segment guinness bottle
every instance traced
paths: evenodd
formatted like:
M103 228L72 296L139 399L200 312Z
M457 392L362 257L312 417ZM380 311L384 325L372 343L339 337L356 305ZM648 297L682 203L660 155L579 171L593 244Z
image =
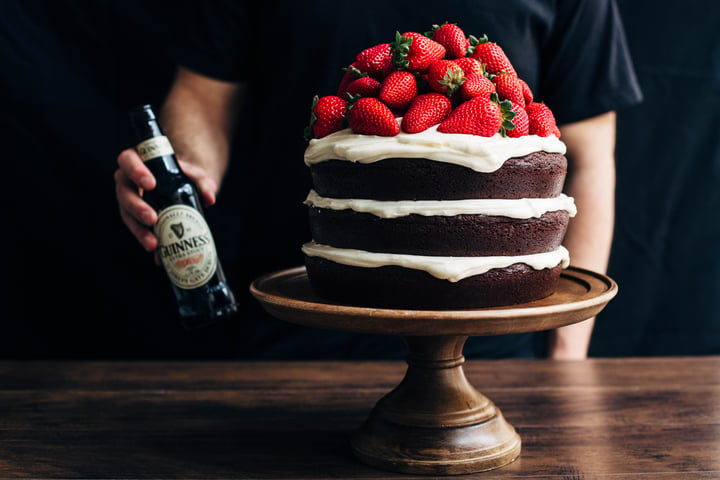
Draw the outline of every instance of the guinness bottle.
M237 311L237 306L234 296L227 283L217 255L213 237L204 216L197 188L192 181L180 168L172 147L167 137L163 135L151 106L146 104L130 110L130 117L137 143L136 150L156 179L156 187L143 193L144 200L158 212L158 220L154 227L154 233L158 239L157 254L171 282L177 301L183 325L189 329L199 327Z

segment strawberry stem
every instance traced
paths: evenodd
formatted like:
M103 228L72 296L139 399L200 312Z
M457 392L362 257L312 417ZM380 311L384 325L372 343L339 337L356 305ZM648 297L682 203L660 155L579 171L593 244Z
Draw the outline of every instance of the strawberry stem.
M433 39L434 35L440 28L441 27L448 24L450 22L446 21L441 24L433 24L432 29L433 30L424 33L425 36L431 39Z
M406 70L409 66L409 62L407 58L408 53L413 40L412 38L401 35L398 30L394 41L390 43L391 49L391 64L398 70Z
M317 121L317 117L314 110L319 100L319 95L314 95L311 107L311 111L309 125L306 126L304 130L304 138L307 142L315 137L312 128L316 121Z
M354 74L357 78L365 77L370 76L365 72L363 72L357 68L353 65L349 65L348 67L344 67L340 70Z
M507 137L507 131L515 129L515 124L511 121L515 118L516 114L512 109L512 102L508 100L499 101L498 93L492 93L490 97L493 102L498 103L501 109L502 123L499 132L503 137Z
M466 52L466 56L470 56L474 51L477 45L484 43L490 42L486 34L484 34L478 38L471 34L468 37L469 42L469 46Z
M466 79L462 70L454 70L449 67L446 70L446 74L437 82L441 85L446 88L446 95L450 97L454 94L459 87L464 83Z

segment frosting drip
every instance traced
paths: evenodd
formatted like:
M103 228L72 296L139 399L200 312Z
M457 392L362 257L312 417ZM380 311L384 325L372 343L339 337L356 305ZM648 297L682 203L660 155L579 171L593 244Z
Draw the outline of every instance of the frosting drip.
M363 199L342 199L323 197L311 190L306 199L305 204L319 208L335 210L352 210L358 212L371 214L381 218L395 218L414 214L426 216L453 216L463 214L476 214L492 216L501 216L519 219L537 218L548 212L563 210L568 211L571 217L577 213L573 198L563 194L554 198L494 199L447 200L435 201L426 200L382 201Z
M565 144L555 136L543 137L532 135L516 138L504 137L498 134L488 138L474 135L439 133L436 126L420 133L412 134L402 132L395 136L388 137L355 134L348 128L319 139L311 140L305 152L304 161L309 166L313 164L332 159L366 163L371 163L387 158L424 158L440 162L452 163L485 173L492 172L500 168L507 159L526 155L538 151L565 154L566 150Z
M394 266L425 271L434 277L452 282L456 282L468 277L485 273L493 268L504 268L517 263L524 263L537 270L548 268L553 268L558 265L565 269L569 264L569 254L566 248L561 246L555 251L537 254L514 256L471 257L456 257L424 256L370 252L361 250L349 249L342 249L310 242L303 245L302 250L306 255L320 257L344 265L368 268L375 268L385 266Z

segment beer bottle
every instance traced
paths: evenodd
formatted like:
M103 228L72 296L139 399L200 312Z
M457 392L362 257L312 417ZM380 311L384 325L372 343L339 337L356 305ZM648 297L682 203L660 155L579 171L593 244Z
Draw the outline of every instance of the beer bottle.
M157 254L171 282L177 301L182 324L188 329L200 327L237 311L237 305L233 294L228 285L218 258L213 238L204 216L197 188L190 178L181 170L170 142L163 134L151 106L144 105L131 109L130 114L131 124L137 140L136 150L156 179L156 188L143 192L143 199L158 212L158 220L154 227L154 233L158 239Z

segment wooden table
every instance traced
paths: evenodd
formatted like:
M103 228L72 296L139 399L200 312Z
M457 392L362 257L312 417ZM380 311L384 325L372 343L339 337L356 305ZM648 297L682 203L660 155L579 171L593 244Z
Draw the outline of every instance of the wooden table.
M0 478L254 478L258 479L287 478L417 478L373 469L354 460L348 440L378 400L399 382L407 366L402 362L0 362ZM476 474L472 478L601 479L720 479L720 357L695 358L597 359L580 362L562 362L523 360L469 361L463 366L470 382L496 403L524 441L520 459L498 470Z

